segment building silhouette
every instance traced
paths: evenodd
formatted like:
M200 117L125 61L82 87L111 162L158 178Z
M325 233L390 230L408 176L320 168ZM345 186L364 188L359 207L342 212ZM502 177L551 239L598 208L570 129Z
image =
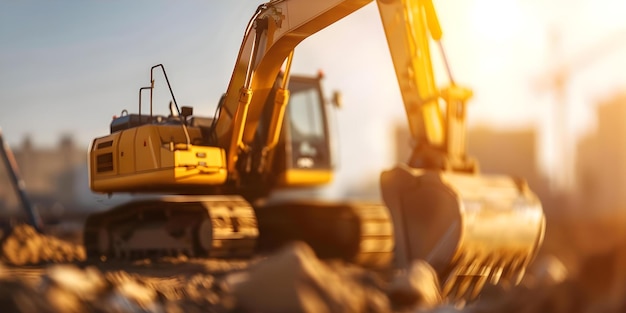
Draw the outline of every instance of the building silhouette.
M555 207L554 203L558 201L550 186L547 178L540 170L538 159L538 136L537 131L531 128L514 130L489 128L485 126L468 128L467 137L467 154L478 161L481 174L505 175L525 179L533 191L537 194L546 210L550 210ZM409 159L412 145L408 129L404 126L398 126L395 131L396 143L396 162L405 162Z
M536 130L529 128L525 129L511 130L492 129L484 126L469 128L468 135L468 155L478 160L480 167L481 173L504 175L525 179L528 183L532 190L546 198L552 193L546 177L540 170L538 158L538 135Z
M49 214L60 214L65 210L71 210L80 209L79 193L82 188L77 188L79 183L87 180L81 176L86 175L87 161L87 150L82 147L76 147L71 137L63 136L55 148L42 148L34 147L30 138L26 137L20 146L12 148L21 177L25 183L27 193L32 203L44 215ZM21 207L4 164L1 164L0 169L0 214L14 214L19 211Z
M599 104L596 114L597 122L596 130L588 134L581 139L577 147L577 156L575 164L577 169L579 183L577 189L578 201L584 210L601 214L622 212L626 207L626 94L618 94Z

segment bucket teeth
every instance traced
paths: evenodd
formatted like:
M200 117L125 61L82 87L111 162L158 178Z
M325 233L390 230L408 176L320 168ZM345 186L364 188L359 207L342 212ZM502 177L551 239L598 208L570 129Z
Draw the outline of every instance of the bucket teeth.
M519 284L524 275L525 265L526 262L523 257L515 258L508 260L496 260L493 258L481 261L474 257L464 257L457 260L456 265L452 266L447 275L441 277L443 283L442 294L450 300L470 302L476 299L486 284L501 285L507 286Z

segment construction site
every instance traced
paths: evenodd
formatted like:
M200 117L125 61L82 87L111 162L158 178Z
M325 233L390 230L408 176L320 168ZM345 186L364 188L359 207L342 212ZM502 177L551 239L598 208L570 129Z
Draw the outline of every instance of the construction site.
M0 35L11 47L0 53L7 62L7 74L0 74L0 102L14 104L0 108L0 305L4 312L626 312L626 125L626 77L616 72L624 49L619 4L609 1L596 7L583 1L555 16L552 6L532 2L472 0L459 6L432 0L278 0L189 8L159 3L147 9L132 4L123 12L117 5L89 4L62 8L23 4L0 4L0 18L15 31ZM154 16L185 17L170 25L153 22ZM17 22L25 14L32 14L38 21ZM99 22L105 18L118 18L116 26ZM42 35L32 31L48 23ZM50 51L45 57L35 47ZM488 15L487 7L501 13ZM364 31L373 39L360 39Z

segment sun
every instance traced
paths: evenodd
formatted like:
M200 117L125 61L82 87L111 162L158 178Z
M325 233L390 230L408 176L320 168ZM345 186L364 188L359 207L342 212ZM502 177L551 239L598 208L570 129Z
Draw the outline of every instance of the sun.
M526 19L525 12L517 0L475 0L469 12L470 16L470 21L474 32L485 39L496 41L506 41L506 39L516 35L523 31L523 26Z

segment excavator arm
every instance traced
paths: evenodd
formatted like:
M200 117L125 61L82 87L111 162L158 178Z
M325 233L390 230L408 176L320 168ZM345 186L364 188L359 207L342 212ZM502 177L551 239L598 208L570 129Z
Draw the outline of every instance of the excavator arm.
M518 284L542 243L545 227L545 219L540 202L523 179L491 175L479 175L477 163L466 155L466 102L471 96L471 91L455 84L440 41L442 32L431 0L378 0L378 5L405 108L412 137L415 144L409 161L381 174L381 186L383 198L393 219L396 266L406 269L414 259L426 259L439 274L445 295L452 298L474 299L486 283L498 284L502 281L512 284ZM449 85L439 90L436 85L430 46L431 41L437 43L448 74Z
M377 2L403 100L409 127L415 147L410 163L413 167L441 169L451 169L461 171L475 171L474 163L465 157L465 102L471 95L471 90L455 85L441 43L442 31L433 4L430 0L409 0L387 1L381 0ZM431 39L438 43L445 65L448 70L450 85L442 89L437 88L430 46ZM445 103L445 116L440 105L442 99Z
M434 11L426 10L428 8L432 9L432 4L424 1L378 1L379 11L384 28L405 108L412 137L419 142L429 144L434 147L442 148L445 138L445 131L440 107L438 103L439 95L433 71L429 46L430 36L438 40L441 36L441 31ZM433 27L426 27L431 25L426 22L431 22Z

